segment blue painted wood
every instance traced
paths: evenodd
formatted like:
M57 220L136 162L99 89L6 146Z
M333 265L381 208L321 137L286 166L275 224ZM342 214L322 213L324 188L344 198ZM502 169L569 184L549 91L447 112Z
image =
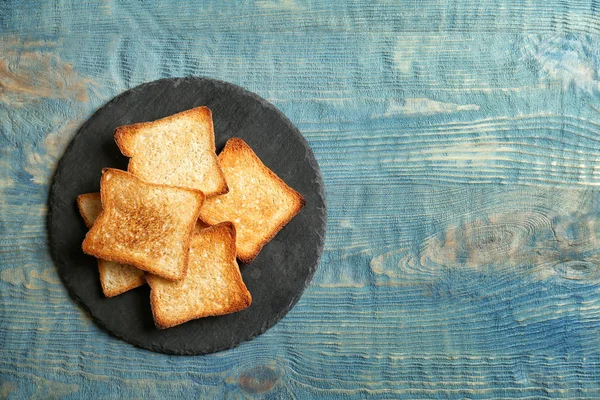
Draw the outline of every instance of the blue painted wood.
M600 397L600 192L600 79L600 11L595 1L560 0L528 1L314 1L200 2L74 1L52 2L11 0L0 2L0 398L135 398L168 396L218 398L407 398ZM292 312L266 334L233 350L205 357L170 357L136 349L100 331L68 297L47 254L44 224L48 183L56 162L78 127L102 104L126 89L160 77L205 75L239 84L273 102L302 130L322 167L329 207L328 235L321 264L313 282Z

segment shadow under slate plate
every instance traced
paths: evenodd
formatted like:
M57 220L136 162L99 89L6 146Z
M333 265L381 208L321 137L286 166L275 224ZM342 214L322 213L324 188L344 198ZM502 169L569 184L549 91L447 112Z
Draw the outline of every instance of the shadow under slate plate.
M324 188L318 165L306 141L289 120L265 100L235 85L203 78L163 79L142 85L118 96L95 113L78 132L59 163L50 192L49 201L48 228L50 249L61 278L71 294L91 315L97 323L111 333L137 346L159 352L187 355L203 354L231 348L262 333L279 321L296 303L315 272L323 248L326 220ZM98 191L102 167L127 168L127 159L121 155L113 139L113 132L117 126L160 118L201 105L209 106L213 114L217 151L221 150L230 137L240 137L248 143L265 164L306 199L306 206L263 250L251 265L240 265L244 281L254 298L251 307L239 313L196 320L163 331L154 327L149 300L149 289L147 285L109 299L102 296L96 260L82 252L81 244L87 230L77 210L76 199L79 194Z

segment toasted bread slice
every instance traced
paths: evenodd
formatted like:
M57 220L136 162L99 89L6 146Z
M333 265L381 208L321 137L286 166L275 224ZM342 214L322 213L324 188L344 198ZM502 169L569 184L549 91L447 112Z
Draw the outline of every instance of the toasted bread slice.
M244 283L236 260L235 237L235 229L232 223L226 222L215 226L209 227L193 235L191 241L188 273L182 280L174 282L152 275L148 275L147 279L151 289L151 306L156 326L162 329L174 326L201 317L222 315L240 311L250 306L252 298Z
M103 292L106 297L113 297L138 287L146 283L145 275L143 271L130 265L101 259L97 259L101 285Z
M146 283L143 271L129 265L125 265L97 258L101 286L105 297L113 297L140 286ZM91 228L102 210L102 206L100 193L90 193L77 196L77 201L78 207L81 214L87 227Z
M214 131L211 111L206 107L198 107L151 122L147 122L118 127L115 132L115 140L122 153L126 156L131 157L128 167L128 171L148 182L178 186L201 190L206 196L210 196L226 193L228 189L216 155Z
M149 183L127 172L114 169L104 169L101 180L101 196L103 209L93 226L88 232L82 246L84 253L107 260L132 265L142 270L170 279L178 280L184 277L187 269L190 237L195 225L204 196L201 191Z
M305 201L301 195L282 181L278 176L265 166L252 150L242 139L232 138L226 144L219 156L219 160L229 186L229 193L206 199L200 213L200 218L211 226L224 221L231 221L235 226L237 234L237 255L242 262L249 263L257 256L263 247L267 243L303 208Z
M210 226L200 219L198 219L195 226L194 231L194 233L198 233L203 230L209 227Z
M77 198L77 202L78 208L86 226L91 229L95 221L100 214L102 210L101 196L99 192L95 193L80 194Z

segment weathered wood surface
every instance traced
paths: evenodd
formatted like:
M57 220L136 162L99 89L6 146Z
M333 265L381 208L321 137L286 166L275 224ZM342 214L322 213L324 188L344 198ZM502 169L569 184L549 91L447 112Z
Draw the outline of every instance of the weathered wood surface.
M395 398L600 397L600 69L600 5L595 1L540 0L528 1L275 1L237 2L40 1L8 0L0 5L0 398L164 398L168 396L216 398ZM48 185L55 163L79 126L101 105L125 89L157 78L192 74L234 82L270 100L301 129L319 160L327 190L329 214L325 251L314 281L291 313L264 335L236 349L204 357L170 357L136 349L100 331L69 298L47 253L44 223Z

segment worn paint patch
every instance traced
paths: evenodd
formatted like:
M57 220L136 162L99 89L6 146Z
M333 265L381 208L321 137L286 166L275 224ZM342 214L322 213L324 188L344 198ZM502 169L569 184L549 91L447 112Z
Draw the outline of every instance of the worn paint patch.
M264 9L275 9L289 11L299 11L303 8L293 0L263 0L256 2L258 6Z
M251 394L263 394L270 391L277 384L278 378L276 370L269 366L258 366L244 371L240 374L238 382L240 387L244 391Z
M551 221L544 213L514 212L516 213L494 214L459 225L454 225L425 241L419 254L419 264L423 266L464 267L476 269L487 267L504 268L538 263L543 259L550 259L557 252L553 250L553 239L551 235ZM539 243L549 239L552 241L546 246L539 246Z
M48 210L48 206L47 204L43 204L38 206L38 215L42 217L45 217L47 214Z
M0 389L0 399L7 399L11 393L15 392L17 389L17 384L13 382L10 382L6 381L1 384Z
M386 110L383 114L376 114L372 116L375 118L381 118L406 115L404 116L425 116L437 114L453 113L463 111L476 111L481 108L475 104L466 104L464 105L446 102L442 102L427 98L406 98L404 99L393 99L388 102Z
M39 279L47 283L57 285L61 283L60 279L55 268L54 267L50 267L42 270L38 272L37 270L32 270L29 274L32 278Z
M12 165L9 159L11 152L15 150L9 147L5 147L0 150L0 192L3 189L9 188L14 186L14 181L13 177L12 177L14 173Z
M13 187L14 185L14 181L9 177L0 177L0 189L5 188Z
M450 162L459 167L466 167L471 168L487 166L495 162L516 162L515 155L517 152L510 144L504 143L494 143L491 141L484 141L476 142L469 140L462 141L462 143L438 148L433 148L423 154L422 159L429 161L435 161Z
M0 273L0 280L1 280L12 285L20 285L25 284L27 279L26 266L21 266L19 267L9 268L3 269Z
M352 228L352 224L349 219L342 219L339 221L340 227L348 229Z
M69 122L55 131L47 135L43 142L43 148L40 152L32 149L26 154L26 160L24 168L31 176L31 181L36 184L43 185L47 185L54 171L57 162L60 158L81 123L78 119Z
M464 124L441 125L420 129L394 150L379 158L383 169L395 173L424 178L442 179L454 182L473 183L515 183L540 186L572 184L584 186L600 186L600 175L599 158L594 148L596 141L594 134L596 127L589 120L573 117L562 129L553 115L540 114L526 117L484 119ZM386 140L385 145L395 145L394 139ZM570 148L572 141L580 142L575 149Z
M38 376L31 375L32 380L35 385L36 390L32 397L34 399L61 399L66 396L70 395L79 391L79 384L69 384L53 380L45 379Z
M370 263L370 267L373 273L377 275L381 275L394 276L392 272L393 268L389 268L388 261L393 257L400 257L404 256L409 253L409 248L401 248L395 250L389 251L379 255L373 258Z
M571 199L572 195L558 196L553 201L566 201L567 208L551 204L550 199L539 198L530 210L525 201L519 210L519 194L507 194L507 204L501 204L503 211L462 215L458 218L461 222L451 224L426 238L421 244L413 248L403 248L379 254L370 261L370 268L379 284L406 282L425 282L436 277L440 278L449 271L455 269L468 269L485 273L489 271L525 274L536 279L560 278L578 283L588 283L595 284L600 282L600 216L597 211L598 201L594 192L580 192L580 198ZM511 204L515 209L510 212Z
M31 182L41 185L45 185L50 174L49 170L49 166L53 160L49 156L36 152L32 152L26 155L26 165L24 169L32 176Z
M396 48L393 52L393 64L396 69L401 73L407 75L411 73L413 69L415 63L415 59L418 59L417 50L421 44L419 38L407 37L402 42L397 44Z
M92 81L79 75L70 63L65 62L56 54L46 48L34 49L44 43L34 43L30 46L20 47L14 40L1 43L4 48L0 58L0 102L15 106L23 105L41 98L68 99L83 102L88 100L87 88Z
M225 392L222 397L240 399L269 397L267 398L294 398L294 391L288 384L284 378L290 373L286 364L288 363L281 360L271 359L261 354L253 358L251 365L236 365L236 368L231 369L223 381L224 385L221 386Z
M105 13L107 15L112 15L112 9L111 0L102 0L102 4L100 7Z
M30 264L26 264L24 265L11 268L6 268L0 271L0 280L6 283L16 286L23 286L28 289L41 289L47 287L47 284L54 285L60 285L60 280L54 267L45 268L40 271Z
M0 172L0 190L8 188L14 187L14 181L9 175L8 177L8 172L10 167L8 166L2 165L5 163L0 162L0 168L2 168L2 172Z
M597 42L593 38L570 35L526 35L523 40L520 48L522 52L521 60L537 67L542 78L552 81L559 81L566 89L570 84L582 91L595 95L600 89L600 82L598 72L600 68L600 55L597 51Z

